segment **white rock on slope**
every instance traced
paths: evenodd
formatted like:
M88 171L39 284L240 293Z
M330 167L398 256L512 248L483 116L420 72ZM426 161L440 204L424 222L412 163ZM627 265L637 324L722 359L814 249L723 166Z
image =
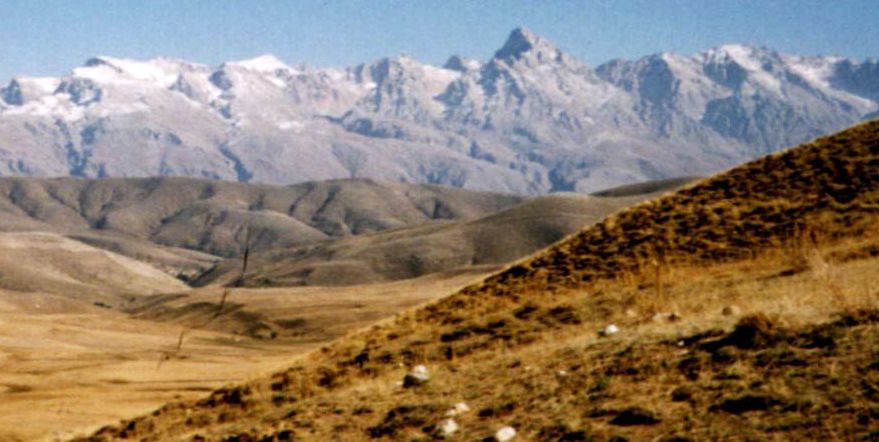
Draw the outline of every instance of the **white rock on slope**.
M509 426L506 426L499 429L495 434L495 438L500 442L506 442L511 440L516 437L517 433L513 427Z
M439 426L440 433L444 436L449 436L456 432L460 428L456 421L452 419L446 419L440 423Z

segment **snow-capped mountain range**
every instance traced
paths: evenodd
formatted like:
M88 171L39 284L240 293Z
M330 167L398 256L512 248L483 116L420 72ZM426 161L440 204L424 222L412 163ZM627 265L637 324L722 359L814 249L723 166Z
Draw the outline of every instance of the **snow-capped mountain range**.
M279 184L334 178L361 177L530 194L569 190L590 191L625 183L676 176L705 174L879 115L879 60L856 61L837 57L801 57L744 45L726 45L689 56L661 53L633 61L615 60L592 69L543 38L518 28L489 61L478 61L452 56L443 67L431 66L401 55L346 69L323 69L288 65L272 56L211 66L164 58L142 61L97 56L62 78L15 78L0 90L0 175L73 176L86 177L180 175Z

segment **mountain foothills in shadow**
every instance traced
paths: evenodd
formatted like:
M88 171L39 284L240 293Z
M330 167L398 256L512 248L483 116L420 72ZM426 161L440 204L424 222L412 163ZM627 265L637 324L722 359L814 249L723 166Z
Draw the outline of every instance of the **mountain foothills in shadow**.
M292 363L287 370L245 384L219 389L199 401L171 403L145 416L102 428L86 440L291 440L389 440L451 437L482 441L512 431L524 440L697 439L779 438L784 439L869 439L876 435L871 416L879 377L872 348L879 325L875 276L879 258L879 122L869 122L777 154L770 155L620 212L449 296L343 338Z
M195 285L228 284L239 277L241 252L250 247L250 270L239 283L251 286L342 285L390 281L481 266L493 266L507 263L548 245L614 211L683 184L692 179L678 179L646 183L607 190L599 196L555 194L526 201L524 197L435 186L382 183L369 180L343 180L308 183L286 187L183 178L119 179L76 179L0 178L0 232L50 232L149 264Z
M590 196L570 193L541 196L512 207L474 219L432 223L330 240L299 247L280 249L251 255L247 272L239 282L241 259L235 258L225 260L193 282L197 286L211 284L228 284L234 281L253 287L310 285L327 286L372 283L414 278L425 275L483 267L487 270L530 254L602 219L613 212L661 194L693 180L689 178L637 185L604 191L601 196Z
M209 267L222 256L234 256L242 253L249 238L249 247L255 252L272 249L296 247L336 237L355 235L420 224L430 221L471 219L509 207L525 199L518 196L476 192L446 187L375 182L370 180L344 180L309 183L286 187L183 178L117 179L88 180L71 178L42 179L28 178L0 178L0 231L42 231L60 233L81 241L150 263L186 278L194 276Z
M745 45L725 45L690 56L662 53L631 61L615 60L592 69L527 29L516 29L490 60L476 61L454 56L441 68L427 65L405 56L386 58L344 69L325 69L287 65L270 55L212 67L166 57L144 61L96 57L61 78L16 77L0 90L0 175L103 177L187 176L270 184L362 177L398 182L438 184L487 191L532 194L560 191L590 192L618 185L680 176L703 175L812 138L877 115L879 67L877 60L858 61L834 57L803 57Z

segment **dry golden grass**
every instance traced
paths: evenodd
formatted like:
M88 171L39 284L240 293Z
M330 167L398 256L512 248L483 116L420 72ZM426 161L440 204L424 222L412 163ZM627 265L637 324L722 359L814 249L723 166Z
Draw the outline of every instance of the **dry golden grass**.
M437 426L451 405L464 400L473 410L455 418L461 428L451 439L484 440L505 424L515 426L522 440L732 440L872 439L879 424L879 286L876 275L879 268L879 204L879 123L872 122L732 170L656 201L623 211L543 252L460 292L338 340L269 378L218 390L198 402L170 404L146 416L105 428L87 439L190 440L425 440L440 437ZM397 384L414 364L426 364L433 377L424 385L406 389ZM621 332L602 338L596 331L613 322ZM722 309L733 306L740 311L724 316Z
M173 346L178 327L130 319L126 315L56 295L0 291L0 441L65 440L78 433L93 431L103 423L146 412L170 400L194 399L225 384L245 381L258 373L269 373L288 365L296 346L285 347L286 352L247 339L233 346L222 342L223 334L200 331L193 332L182 357L157 369L158 353Z
M124 313L82 302L73 296L0 290L0 441L65 440L77 434L89 433L120 418L146 413L172 400L195 400L223 385L242 382L286 368L298 355L313 349L353 329L456 290L479 277L477 273L462 273L387 284L341 288L231 289L222 314L201 330L190 325L202 325L216 314L224 288L206 288L174 295L165 304L169 311L186 310L187 305L203 305L192 314L166 318L162 321L136 319ZM279 332L274 340L247 337L247 329L263 322ZM182 329L186 329L182 345L177 344Z
M325 342L415 306L444 296L472 283L498 267L484 266L462 271L387 283L336 287L243 288L205 287L178 294L148 298L129 310L136 318L177 324L182 327L203 329L259 338L270 338L274 341L300 343ZM217 313L225 295L225 305L220 316Z

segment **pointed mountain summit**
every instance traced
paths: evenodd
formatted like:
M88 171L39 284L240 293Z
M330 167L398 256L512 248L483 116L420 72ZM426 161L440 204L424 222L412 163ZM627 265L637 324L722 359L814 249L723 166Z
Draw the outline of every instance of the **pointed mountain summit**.
M494 55L494 59L506 62L508 64L512 64L518 61L525 59L532 63L545 63L561 61L567 56L561 51L550 41L536 34L525 28L521 27L513 30L510 34L505 43Z

